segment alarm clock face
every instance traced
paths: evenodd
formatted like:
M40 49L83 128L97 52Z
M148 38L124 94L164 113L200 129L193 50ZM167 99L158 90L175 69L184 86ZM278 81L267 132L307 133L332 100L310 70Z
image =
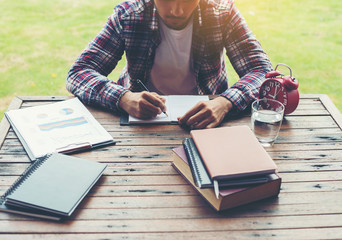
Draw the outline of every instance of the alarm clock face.
M284 106L286 106L288 101L288 96L286 90L282 84L279 81L275 80L266 80L262 85L259 92L259 99L265 98L278 100L279 102L283 103Z

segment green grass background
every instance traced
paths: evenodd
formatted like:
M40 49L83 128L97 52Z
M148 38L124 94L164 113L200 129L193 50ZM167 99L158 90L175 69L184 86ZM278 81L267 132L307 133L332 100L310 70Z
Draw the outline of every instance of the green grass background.
M71 65L88 43L99 32L113 8L120 0L109 1L105 0L98 1L86 0L0 0L1 11L0 20L0 119L14 96L49 95L69 95L65 88L65 81L66 75ZM278 63L285 63L292 68L294 76L298 79L301 93L318 93L327 94L342 112L342 54L342 1L338 0L236 0L236 4L268 54L274 66ZM110 78L116 80L125 62L121 61L116 69L111 73ZM230 85L239 79L229 65Z

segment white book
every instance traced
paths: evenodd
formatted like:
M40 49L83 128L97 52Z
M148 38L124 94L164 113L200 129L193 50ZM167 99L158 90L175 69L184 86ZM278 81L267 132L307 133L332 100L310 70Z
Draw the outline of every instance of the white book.
M34 160L54 152L65 153L91 148L114 143L113 137L107 132L80 101L77 97L73 99L42 105L20 109L10 110L4 113L24 147L31 160Z

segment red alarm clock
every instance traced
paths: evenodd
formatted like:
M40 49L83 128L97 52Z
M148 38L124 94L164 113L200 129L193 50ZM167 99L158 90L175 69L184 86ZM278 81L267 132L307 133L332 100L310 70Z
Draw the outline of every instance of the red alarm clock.
M297 107L299 102L298 81L292 76L292 72L291 68L284 64L278 64L274 71L268 72L265 76L266 80L262 84L259 91L259 99L266 98L270 99L274 99L282 103L285 107L284 114L289 114L293 112ZM280 65L284 66L288 68L290 72L290 76L285 76L279 71L276 70Z

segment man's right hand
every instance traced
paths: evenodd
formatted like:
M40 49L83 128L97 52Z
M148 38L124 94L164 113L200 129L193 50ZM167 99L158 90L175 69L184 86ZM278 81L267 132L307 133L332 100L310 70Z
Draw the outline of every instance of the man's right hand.
M137 118L143 119L147 119L152 118L165 111L166 111L165 99L156 93L152 92L142 91L144 92L134 92L128 91L120 98L119 106L124 110L130 115Z

